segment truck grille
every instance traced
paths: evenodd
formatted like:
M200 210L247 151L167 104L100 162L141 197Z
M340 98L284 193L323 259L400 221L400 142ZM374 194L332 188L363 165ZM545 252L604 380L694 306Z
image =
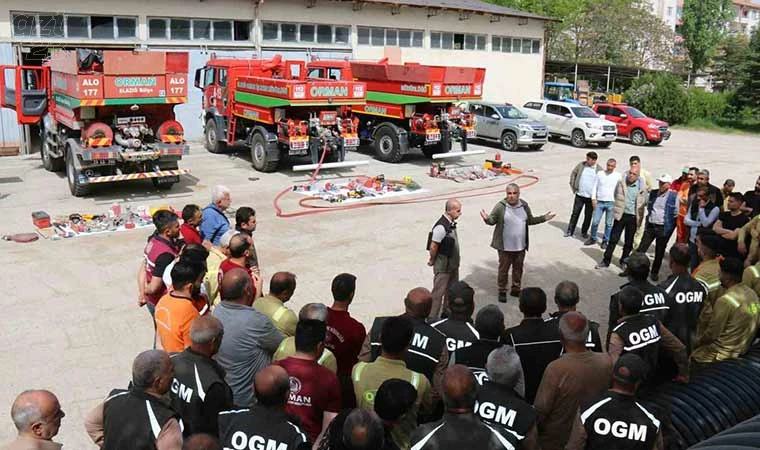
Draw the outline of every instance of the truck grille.
M616 131L616 126L614 125L603 125L603 131Z

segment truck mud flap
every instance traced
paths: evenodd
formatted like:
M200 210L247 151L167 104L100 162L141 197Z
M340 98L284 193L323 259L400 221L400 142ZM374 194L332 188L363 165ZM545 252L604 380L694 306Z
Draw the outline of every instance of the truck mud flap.
M398 129L398 137L400 152L402 154L406 154L410 152L410 146L408 134L405 130Z

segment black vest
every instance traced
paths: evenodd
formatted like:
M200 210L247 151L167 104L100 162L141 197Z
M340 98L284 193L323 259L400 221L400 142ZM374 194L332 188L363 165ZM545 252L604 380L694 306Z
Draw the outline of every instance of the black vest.
M696 327L704 302L709 295L706 286L689 275L672 276L661 284L668 294L670 299L670 308L663 324L686 346L687 354L691 354L692 344L696 338Z
M449 354L453 353L457 349L471 346L475 341L479 339L479 334L472 324L469 322L451 319L444 319L430 325L443 334L446 338L446 346Z
M620 286L621 289L627 286L633 287L639 290L644 296L640 313L647 313L653 316L663 324L670 308L670 299L666 291L660 287L652 284L645 280L641 281L635 280ZM609 335L620 319L619 304L617 293L611 297L609 311L609 319L607 341L609 344Z
M521 441L527 436L528 432L536 423L537 414L536 410L517 395L514 390L502 385L497 384L487 380L478 391L475 413L485 421L499 425L505 428Z
M101 450L156 450L155 442L165 424L173 417L181 422L180 416L172 409L170 405L159 399L142 391L133 388L129 390L113 390L105 401L103 413L104 443Z
M589 320L589 332L586 340L585 347L591 351L598 352L603 352L599 331L599 325L597 322ZM558 328L559 331L559 320L566 312L557 311L551 314L549 319L545 320Z
M232 393L224 378L225 372L214 360L198 354L189 349L171 356L174 364L174 376L169 393L172 406L181 416L185 426L183 434L189 436L195 433L207 433L213 435L218 435L217 415L220 410L232 408ZM214 385L213 395L220 395L220 386L225 393L224 398L207 398L207 394Z
M616 326L613 330L623 341L623 353L634 353L643 359L649 366L649 370L646 378L649 378L657 372L660 341L661 338L658 325L658 320L654 317L648 314L639 313L635 315L629 316L622 322Z
M451 271L459 267L460 261L459 245L455 225L443 214L434 225L433 229L439 225L443 227L446 234L439 244L437 256L434 262L434 272L438 273ZM429 250L432 242L432 229L428 236L428 241L427 250Z
M458 349L453 354L454 363L467 366L473 373L477 382L481 385L488 379L485 370L488 355L494 350L504 345L499 341L487 339L481 339L474 342L471 346Z
M632 397L608 391L599 398L591 405L581 411L580 417L587 434L586 450L651 450L656 440L661 424L654 414L639 403Z
M432 385L433 381L433 377L441 355L445 347L445 336L422 319L418 319L405 315L409 320L413 321L414 333L411 345L406 354L404 360L408 369L424 374ZM381 354L381 345L380 336L383 324L387 317L379 317L374 320L370 333L371 352L373 361Z
M548 364L560 357L564 349L559 338L559 330L550 323L539 318L523 319L521 324L505 331L505 344L514 346L520 358L523 369L525 382L525 400L532 404L545 370Z
M288 450L305 449L310 448L307 436L297 425L289 421L284 411L258 405L252 408L219 412L218 418L220 442L223 448L238 449L260 448L265 449Z

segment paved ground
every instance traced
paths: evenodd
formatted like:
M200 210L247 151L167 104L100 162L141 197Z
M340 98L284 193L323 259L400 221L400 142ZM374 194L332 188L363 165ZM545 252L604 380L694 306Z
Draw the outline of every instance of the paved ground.
M0 159L0 234L31 231L30 212L43 209L52 215L79 212L102 213L115 201L136 206L170 204L180 208L187 203L207 204L210 186L221 182L233 190L233 206L251 205L258 210L257 246L265 276L279 270L292 270L299 278L292 308L311 301L330 301L330 279L343 270L358 275L358 293L351 311L369 325L374 315L401 312L403 295L415 285L431 287L432 277L424 248L428 230L443 210L443 202L371 208L290 219L275 218L272 199L279 191L306 178L288 170L270 175L253 172L247 159L233 155L213 155L194 144L193 153L181 163L193 173L166 195L153 190L150 183L121 184L100 189L96 196L82 199L71 198L64 177L45 172L37 157ZM8 440L15 433L7 412L16 393L26 388L47 388L57 393L67 414L58 439L69 449L93 448L82 428L82 416L113 388L126 386L135 354L151 345L152 332L147 311L136 307L135 273L149 229L58 241L40 241L30 244L0 243L1 283L6 293L0 319L0 348L5 349L0 372L0 443ZM550 293L558 282L568 278L581 284L582 310L605 326L608 297L622 282L614 270L593 270L603 251L597 247L583 247L580 239L563 239L573 199L567 185L568 173L586 152L563 143L550 143L540 152L502 153L502 158L540 178L539 184L522 191L536 215L552 209L559 214L553 222L531 228L531 249L527 258L523 286L541 286ZM624 168L630 155L637 153L654 176L665 171L675 176L684 164L710 168L715 185L730 176L741 191L751 188L758 173L756 156L760 138L677 131L670 141L659 147L636 148L626 143L614 143L611 149L598 150L601 162L615 156ZM491 208L502 194L466 199L459 229L463 256L462 278L475 288L478 307L496 300L496 254L489 246L492 229L481 222L477 211ZM375 161L365 154L353 153L349 159L371 159L370 165L339 173L343 176L383 173L389 177L411 176L434 194L482 186L486 182L458 183L428 178L429 161L415 154L396 166ZM519 322L520 314L514 301L502 306L510 326ZM291 195L282 203L286 210L295 210L298 196ZM492 156L495 146L482 147Z

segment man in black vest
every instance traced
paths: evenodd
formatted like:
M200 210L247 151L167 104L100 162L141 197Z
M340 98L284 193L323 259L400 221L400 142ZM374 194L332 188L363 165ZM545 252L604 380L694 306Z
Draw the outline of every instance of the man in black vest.
M411 448L415 450L447 450L456 449L501 450L505 449L514 450L518 445L518 439L500 426L482 422L474 412L477 393L477 384L470 370L461 365L456 365L446 370L444 381L444 387L446 412L442 420L421 425L413 432L411 440L412 444Z
M285 410L290 392L290 381L286 370L279 366L271 365L256 373L253 386L257 403L249 409L239 409L220 412L218 416L219 426L219 435L223 448L275 448L279 450L307 450L312 447L304 433L296 424L290 422Z
M486 371L486 364L489 354L494 350L503 346L500 340L503 336L505 328L503 313L497 305L492 304L484 307L479 310L475 320L475 327L479 334L480 339L474 342L472 346L457 349L450 357L449 365L461 364L469 368L480 385L488 378ZM519 379L515 388L516 392L522 397L525 392L524 378L521 370Z
M558 328L543 319L542 315L546 310L547 297L542 288L530 287L522 290L519 299L519 307L524 316L520 324L505 331L505 344L514 346L521 359L525 381L525 400L532 404L545 370L549 363L560 357L562 353L562 347Z
M547 322L553 324L559 331L559 321L562 316L568 312L572 311L576 311L577 304L579 303L579 289L577 284L571 281L562 281L556 286L554 300L559 311L550 314L550 317ZM603 352L599 331L599 323L589 320L589 333L586 342L586 348L595 352Z
M435 328L440 332L446 336L446 345L450 356L456 349L470 346L475 341L479 338L479 334L472 324L472 317L474 310L474 291L465 281L458 281L449 288L448 295L450 310L450 317L431 324Z
M622 355L613 368L612 388L587 406L581 407L566 450L663 450L662 424L655 414L636 400L635 394L645 375L647 369L644 361L633 353Z
M233 408L232 392L225 380L225 371L212 357L219 351L224 332L222 323L215 317L208 315L196 319L191 326L190 332L191 346L181 353L173 355L172 360L174 364L174 377L169 394L173 408L181 415L185 426L183 433L186 437L196 433L207 433L215 436L218 435L218 423L217 416L220 411Z
M649 259L644 253L634 252L628 258L625 273L629 277L629 282L621 286L622 289L628 286L638 289L643 295L643 301L640 312L650 314L663 323L670 307L670 299L667 293L664 289L649 282L647 278L650 270L650 264ZM610 297L607 343L609 344L609 338L611 331L615 326L620 318L618 305L619 301L619 292Z
M406 354L404 360L408 369L426 375L433 388L433 398L435 404L440 398L440 390L443 374L448 366L449 357L445 342L445 336L426 322L426 319L429 315L432 302L431 292L422 286L410 290L404 301L406 312L402 315L413 321L414 333L411 345ZM383 324L387 317L379 317L374 320L372 327L365 340L359 357L359 361L372 362L380 355L381 347L380 336Z
M674 380L683 383L688 382L688 356L684 346L660 321L650 314L640 312L643 300L643 294L637 289L627 285L618 294L620 318L612 331L607 351L615 362L622 354L635 353L648 364L649 371L643 376L644 383L649 387L658 374L659 359L661 350L667 351L678 368L678 375Z
M491 352L488 357L486 368L488 379L479 390L475 407L475 411L484 421L497 424L516 437L520 444L518 448L522 450L531 450L539 448L537 438L537 413L535 409L518 396L514 389L522 374L522 370L519 358L514 348L510 346L503 346Z
M434 283L432 293L433 299L432 306L429 316L432 320L437 320L442 306L444 318L449 315L449 298L447 294L449 289L454 282L458 281L458 276L460 261L459 245L456 227L456 221L462 214L462 203L455 199L448 199L445 206L445 212L434 225L430 234L428 243L429 257L428 265L434 268Z
M670 248L670 267L672 274L660 286L668 293L670 300L670 307L663 323L686 347L687 354L691 354L692 345L696 340L697 325L703 305L709 296L707 286L693 278L689 272L688 267L690 260L688 244L676 243Z
M163 398L170 388L173 377L173 364L168 354L160 350L150 350L140 353L134 360L132 371L132 384L128 390L114 389L105 400L89 413L85 419L85 429L95 444L104 450L179 450L182 445L182 428L180 416Z

